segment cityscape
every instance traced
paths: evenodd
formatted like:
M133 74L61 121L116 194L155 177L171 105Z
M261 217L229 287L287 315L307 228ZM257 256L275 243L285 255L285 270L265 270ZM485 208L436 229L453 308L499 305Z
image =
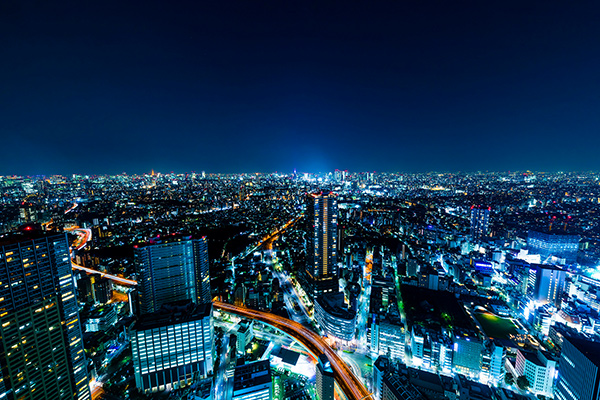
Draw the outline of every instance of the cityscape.
M393 174L339 170L326 173L221 174L199 173L178 174L153 172L142 175L1 176L1 285L2 398L148 399L169 398L204 400L273 399L459 399L596 398L599 389L600 233L600 173L533 173Z
M490 2L406 1L162 0L44 1L1 0L0 11L0 400L600 400L600 64L600 2Z

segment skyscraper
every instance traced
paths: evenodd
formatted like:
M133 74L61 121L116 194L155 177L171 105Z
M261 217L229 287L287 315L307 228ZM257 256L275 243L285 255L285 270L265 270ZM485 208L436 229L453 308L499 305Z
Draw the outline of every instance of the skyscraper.
M147 244L134 248L134 255L140 290L140 309L142 314L156 312L160 309L163 304L182 300L189 300L199 304L211 302L208 254L206 238L193 239L189 236L183 236L179 235L153 239Z
M306 291L315 298L321 295L339 292L338 283L338 275L336 247L337 243L337 202L334 195L328 191L316 194L308 194L307 199L306 217L307 229L307 251L305 275Z
M193 379L204 378L212 374L215 359L214 348L214 333L212 315L212 303L198 305L184 301L165 304L159 312L143 315L135 325L132 334L132 351L136 385L142 391L159 391L178 388L191 383Z
M68 244L66 235L45 235L37 233L29 236L15 236L0 243L0 358L0 398L15 399L73 399L82 400L91 398L80 323Z
M471 206L470 236L473 241L478 241L487 236L488 232L489 217L491 209L490 207L476 206Z
M600 343L565 336L559 363L559 378L555 390L555 398L559 400L594 400L599 398L600 394Z

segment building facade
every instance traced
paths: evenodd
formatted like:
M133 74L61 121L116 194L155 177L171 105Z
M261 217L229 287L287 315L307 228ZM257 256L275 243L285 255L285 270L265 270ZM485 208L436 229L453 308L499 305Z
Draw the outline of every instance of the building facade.
M559 362L559 378L555 389L554 398L558 400L597 400L600 396L600 343L592 342L582 339L564 336L562 350Z
M470 232L470 236L473 241L479 241L484 238L488 236L489 224L489 220L491 209L488 207L478 206L471 207Z
M470 332L455 332L453 361L455 371L473 378L478 378L481 370L481 364L483 349L483 342L475 335Z
M66 235L44 235L40 233L33 236L15 236L0 243L0 307L3 311L0 315L0 398L15 399L91 399L89 381L83 343L68 243Z
M199 304L211 302L208 254L206 238L194 239L188 236L175 236L161 239L157 238L144 245L138 245L134 250L134 257L139 284L140 310L142 314L157 312L163 304L178 301L189 300Z
M372 351L379 355L384 355L389 356L392 360L397 361L404 362L405 348L405 335L406 337L404 326L399 320L393 320L386 318L376 318L372 326L371 332L372 342Z
M519 376L525 376L530 384L530 390L537 395L540 394L544 396L552 397L554 380L556 368L556 361L552 359L549 354L541 351L533 352L518 349L515 366L515 370Z
M165 304L159 312L142 315L133 328L131 342L136 386L140 390L146 392L153 392L179 388L188 385L194 379L205 378L213 373L213 367L215 359L213 322L212 315L212 304L208 303L197 305L190 302L183 301L175 303Z
M316 299L314 305L314 313L316 321L327 335L335 339L346 341L354 340L356 327L356 313L343 306L343 294L340 293L334 296L321 296Z
M235 368L233 388L233 395L232 400L272 400L272 381L271 377L270 364L269 360L263 360L239 366Z
M305 280L306 292L314 298L326 294L338 293L339 289L337 258L337 236L338 232L337 223L338 211L336 197L332 193L325 192L317 194L311 194L307 195L306 216L307 242Z
M572 264L576 262L579 245L579 236L573 235L566 235L546 233L532 231L528 231L527 246L530 253L540 255L542 262L552 257L564 260L566 264Z
M534 301L544 304L549 303L553 304L560 309L563 294L565 290L565 284L566 272L560 268L549 265L535 265L530 268L530 280L533 284L531 294Z

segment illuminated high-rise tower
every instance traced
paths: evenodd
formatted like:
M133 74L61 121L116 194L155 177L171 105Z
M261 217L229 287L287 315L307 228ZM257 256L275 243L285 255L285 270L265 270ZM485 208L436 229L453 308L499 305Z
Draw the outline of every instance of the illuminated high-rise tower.
M26 235L2 239L0 246L0 399L71 399L82 400L91 398L79 316L69 251L66 235L45 235L41 233L26 232Z
M184 300L189 300L197 304L211 303L209 267L207 244L206 238L194 239L188 236L177 235L152 239L150 243L142 246L138 245L134 250L134 258L137 270L140 290L140 309L142 314L158 312L163 304Z
M337 252L337 202L334 195L328 192L323 192L318 194L309 194L307 198L306 218L307 226L307 232L306 281L307 291L314 297L329 293L335 293L339 292L338 281Z
M470 236L473 241L478 241L483 238L488 236L489 215L490 215L491 208L487 207L477 206L473 206L471 209L471 213Z

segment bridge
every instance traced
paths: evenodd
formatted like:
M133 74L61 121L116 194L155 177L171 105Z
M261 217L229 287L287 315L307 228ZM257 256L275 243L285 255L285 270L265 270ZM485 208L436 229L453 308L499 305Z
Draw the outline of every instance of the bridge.
M311 330L296 322L273 314L235 306L230 304L214 301L213 307L224 312L235 314L250 319L256 320L267 324L276 328L292 337L304 346L315 358L322 354L326 355L330 362L335 375L336 383L349 400L362 400L371 397L372 395L354 374L350 368L324 340L323 338Z

